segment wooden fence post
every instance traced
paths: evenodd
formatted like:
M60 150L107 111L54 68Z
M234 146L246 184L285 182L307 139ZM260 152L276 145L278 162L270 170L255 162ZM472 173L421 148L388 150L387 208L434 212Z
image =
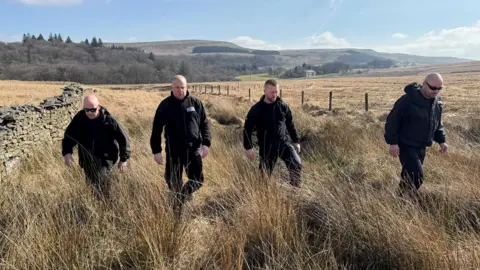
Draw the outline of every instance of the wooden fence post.
M368 97L368 93L365 93L365 110L368 111L369 109Z
M251 100L251 89L249 87L249 100Z
M302 89L301 96L301 105L305 104L304 103L304 92Z
M227 86L227 96L229 96L229 86Z
M284 89L280 89L280 99L282 96L282 90Z
M333 110L332 109L332 91L330 91L329 94L329 111Z
M205 93L206 95L207 89L207 85L205 85L205 91L204 89Z
M221 93L220 84L219 86L218 84L218 90L219 96Z

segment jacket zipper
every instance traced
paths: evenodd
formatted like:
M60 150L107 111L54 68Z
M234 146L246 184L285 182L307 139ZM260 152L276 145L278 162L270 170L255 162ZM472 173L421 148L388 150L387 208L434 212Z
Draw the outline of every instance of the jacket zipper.
M434 106L434 102L433 100L432 104L429 109L429 131L427 139L427 143L428 142L430 137L431 137L432 131L432 114L434 113L432 113Z
M187 129L186 124L187 126L187 121L186 116L185 109L181 106L183 114L184 122L184 128L185 140L187 148L188 146L188 138ZM183 102L186 102L184 101L183 100L182 104L183 105Z

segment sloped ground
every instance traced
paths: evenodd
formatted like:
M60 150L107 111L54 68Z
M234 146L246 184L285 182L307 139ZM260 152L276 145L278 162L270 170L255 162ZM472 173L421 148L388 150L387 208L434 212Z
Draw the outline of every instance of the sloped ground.
M126 174L115 172L112 201L105 206L95 202L84 184L84 177L79 168L67 169L62 163L59 147L42 149L23 167L19 177L0 186L0 236L1 268L6 269L44 268L113 269L298 269L458 269L475 268L480 265L479 204L480 158L475 126L468 118L448 121L450 152L441 156L436 145L428 150L425 168L426 179L418 203L395 196L400 167L398 161L388 156L388 149L383 140L383 122L369 113L339 112L333 115L311 116L309 112L294 107L294 116L302 137L302 154L304 165L302 189L292 190L286 183L286 169L280 160L274 178L267 181L259 178L257 161L251 162L245 157L241 142L242 130L236 125L214 124L212 148L205 162L205 184L186 208L182 219L176 221L169 205L166 187L163 181L163 167L155 164L148 146L152 117L163 94L116 91L101 91L100 100L124 124L132 138L133 156ZM250 104L232 99L202 96L212 119L230 118L243 120Z

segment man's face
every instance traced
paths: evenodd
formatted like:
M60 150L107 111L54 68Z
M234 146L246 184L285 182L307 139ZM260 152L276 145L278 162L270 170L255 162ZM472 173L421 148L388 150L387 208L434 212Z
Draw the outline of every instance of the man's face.
M178 80L177 80L172 83L172 91L174 96L178 99L182 99L186 96L186 92L187 86L185 82Z
M275 86L269 85L265 85L264 89L264 93L267 100L271 102L274 102L277 98L277 87Z
M430 98L434 98L439 94L443 87L443 85L442 81L437 80L434 80L430 81L425 81L424 83L423 92L426 97Z
M89 119L94 119L98 117L100 112L99 113L99 108L98 104L90 104L86 103L88 104L84 104L84 108L83 108L86 114Z

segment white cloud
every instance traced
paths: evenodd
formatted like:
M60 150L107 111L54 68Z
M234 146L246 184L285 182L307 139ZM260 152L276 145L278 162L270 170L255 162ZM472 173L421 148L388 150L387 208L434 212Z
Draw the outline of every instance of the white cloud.
M315 48L343 48L350 47L350 45L345 39L334 36L331 32L327 31L323 33L318 35L315 34L307 38L307 43L308 47Z
M408 35L401 33L394 33L392 36L392 38L397 39L404 39L408 37Z
M84 0L17 0L17 1L27 5L71 5L80 4L84 2Z
M430 31L410 42L398 45L390 46L380 46L374 49L387 52L399 52L429 56L447 56L471 58L475 58L480 59L480 20L471 26L466 26L448 29L443 29L439 31L434 30Z
M136 42L137 40L137 38L135 37L130 37L129 36L128 41L132 42Z
M280 45L272 44L266 42L262 40L251 38L253 37L245 36L238 36L228 41L243 47L248 48L254 49L273 50L278 50L282 49Z

